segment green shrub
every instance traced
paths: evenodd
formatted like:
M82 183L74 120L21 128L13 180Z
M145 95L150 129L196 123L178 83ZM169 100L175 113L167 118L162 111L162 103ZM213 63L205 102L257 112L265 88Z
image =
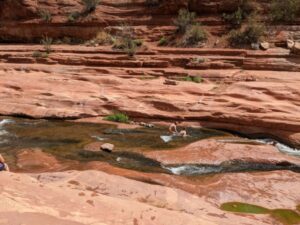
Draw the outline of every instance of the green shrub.
M161 2L161 0L146 0L145 2L146 6L151 7L159 6Z
M52 18L52 17L51 13L47 10L40 10L39 12L39 16L40 16L42 20L48 23L49 22L51 22Z
M127 55L131 57L135 55L136 53L137 47L139 47L143 44L142 40L136 39L135 39L134 35L134 31L132 27L127 25L122 25L121 28L120 32L118 32L117 36L113 41L113 48L123 50Z
M206 61L206 59L201 57L197 57L195 58L194 58L190 61L193 63L197 63L197 64L201 63L205 63Z
M53 39L46 36L44 36L41 41L42 46L43 44L44 49L47 54L50 54L52 50L51 46L53 42Z
M32 55L34 58L47 58L48 57L48 53L38 51L34 51Z
M189 12L188 10L184 9L180 9L178 15L178 16L174 21L175 26L177 26L177 31L181 33L185 33L189 26L194 24L195 22L196 14L193 12Z
M123 50L124 50L124 51L128 56L132 57L136 54L137 46L135 42L135 40L129 38L125 38L124 40L123 38L124 46L125 46Z
M259 42L260 40L263 36L265 32L265 26L262 24L252 21L247 26L242 29L238 30L234 30L230 32L229 37L229 41L232 46L241 46Z
M183 45L186 46L190 46L198 44L200 42L205 42L203 41L207 40L207 35L205 31L203 29L198 23L197 25L193 25L187 30L183 40Z
M158 46L166 46L168 43L168 39L164 36L162 37L161 37L158 43Z
M95 11L95 10L98 5L99 3L100 5L100 0L82 0L82 4L83 3L85 7L84 9L84 13L90 13L94 11Z
M116 122L127 123L129 122L129 118L126 114L120 113L116 113L105 117L104 119L110 121Z
M243 22L256 8L254 4L254 1L250 0L239 0L239 2L238 6L234 12L232 13L224 13L223 15L223 19L227 22L229 22L232 26L236 28L241 26Z
M73 22L77 20L78 20L81 15L79 12L73 12L68 15L68 20L69 22Z
M197 83L202 83L203 81L202 77L200 76L188 76L184 78L184 81L187 81Z
M233 12L235 13L229 14L223 14L223 17L225 21L230 23L233 27L240 27L242 23L245 18L245 17L241 8L239 6L237 10L237 11Z
M277 22L282 21L287 22L291 22L295 20L297 16L297 13L299 13L300 7L300 0L273 0L271 5L270 16L273 21Z

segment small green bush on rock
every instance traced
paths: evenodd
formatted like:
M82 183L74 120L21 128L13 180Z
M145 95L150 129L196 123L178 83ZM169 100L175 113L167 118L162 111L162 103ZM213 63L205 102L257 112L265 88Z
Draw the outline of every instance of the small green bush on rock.
M295 20L297 16L297 13L299 13L300 7L300 0L272 0L271 8L271 12L270 16L273 21L278 22L282 21L287 22L291 22Z
M180 33L185 33L189 27L195 23L196 13L192 12L190 12L186 9L180 9L178 15L178 16L174 21L175 26L177 27L177 31Z
M196 45L200 42L205 42L203 41L207 40L207 35L205 31L203 29L198 23L197 25L193 25L187 30L185 35L183 39L183 45L186 46L191 46Z
M53 39L47 36L44 36L41 41L41 45L42 44L44 48L46 53L49 54L51 53L52 49L51 44L52 46L53 40Z
M203 78L200 76L188 76L184 78L184 81L187 81L197 83L202 83L203 82Z
M48 23L51 22L52 18L52 17L51 13L47 10L43 9L45 10L40 10L39 12L39 16L40 16L42 20Z
M168 39L164 36L162 37L161 37L158 43L158 46L166 46L168 43Z
M116 113L105 117L104 119L110 121L116 122L127 123L129 122L129 117L126 115L122 113Z
M85 7L84 12L85 13L87 14L92 12L95 11L95 10L98 5L99 3L100 5L100 0L82 0L82 4L83 3Z
M248 25L243 28L239 30L234 30L230 32L229 37L229 41L232 47L233 46L239 46L248 45L252 43L258 43L260 40L264 35L265 31L265 27L263 24L255 22L256 21L250 21Z

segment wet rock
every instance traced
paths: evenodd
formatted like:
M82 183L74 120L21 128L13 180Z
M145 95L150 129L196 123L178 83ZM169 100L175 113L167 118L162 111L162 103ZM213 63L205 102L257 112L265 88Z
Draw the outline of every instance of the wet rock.
M261 42L260 44L260 48L263 50L268 50L270 48L270 44L267 42Z
M17 162L16 164L18 169L24 171L34 171L38 172L45 171L57 170L62 166L58 160L53 156L49 154L42 151L42 149L37 148L33 148L31 149L24 149L19 151L17 155Z
M171 80L167 79L164 81L164 85L174 85L174 86L178 85L178 82L174 80Z
M153 124L142 122L140 122L139 125L145 127L149 128L153 128L155 126Z
M300 55L300 42L295 42L292 48L291 47L291 51L293 54Z
M99 152L101 148L101 146L104 144L101 142L95 142L91 143L87 144L89 145L84 146L84 150L86 151L93 152Z
M103 151L108 152L112 152L114 149L114 145L109 143L105 143L101 145L100 149Z
M293 40L289 39L287 41L287 47L288 49L292 49L295 44L295 42Z
M260 144L242 139L234 138L232 139L202 140L191 144L185 147L173 150L153 151L144 154L148 157L154 159L166 165L169 164L203 164L218 165L224 162L245 161L254 163L256 162L274 164L282 162L289 162L296 165L300 164L300 158L283 154L275 147L271 145Z
M258 43L251 43L251 48L254 50L259 50L260 46Z

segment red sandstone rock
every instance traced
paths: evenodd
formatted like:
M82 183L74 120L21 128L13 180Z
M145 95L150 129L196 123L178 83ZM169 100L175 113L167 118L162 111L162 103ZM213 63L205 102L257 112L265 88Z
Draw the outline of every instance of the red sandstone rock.
M300 158L286 155L278 151L278 149L271 145L260 145L245 141L245 143L239 143L244 141L241 139L228 139L212 139L199 141L182 148L174 150L154 151L145 153L146 156L154 159L165 164L220 164L223 162L234 160L237 160L249 162L262 162L267 163L274 164L282 162L288 162L300 165Z

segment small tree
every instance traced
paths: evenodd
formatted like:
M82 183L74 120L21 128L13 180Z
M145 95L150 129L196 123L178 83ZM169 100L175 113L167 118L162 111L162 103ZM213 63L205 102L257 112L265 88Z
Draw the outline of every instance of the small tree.
M42 20L48 23L51 22L52 18L52 17L51 13L47 10L40 10L39 12L39 16L40 16Z
M53 39L48 37L49 36L44 36L41 41L42 46L43 44L44 49L47 54L50 54L52 50L51 46L53 42Z
M194 45L198 44L199 42L203 42L207 39L207 35L206 33L200 25L201 24L191 25L190 27L187 31L183 40L183 45L187 46Z
M84 5L85 6L84 13L90 13L94 11L95 11L96 8L100 2L100 0L82 0L82 2Z
M278 22L280 21L291 22L295 20L300 9L300 0L273 0L271 6L271 12L270 16L273 21Z
M265 27L263 24L255 22L254 20L253 20L249 22L249 24L242 29L238 30L234 30L230 32L229 37L229 41L232 46L240 46L249 44L253 43L257 43L262 37L265 33Z
M136 53L137 47L141 46L143 44L141 40L136 40L134 36L134 31L132 27L125 24L126 25L122 25L121 28L120 32L118 32L117 36L118 37L114 39L114 43L113 48L120 49L124 51L127 55L131 57L135 55Z
M177 26L177 31L181 33L185 33L189 26L194 24L195 23L196 13L192 12L190 12L186 9L180 9L178 15L178 17L174 20L174 24Z

